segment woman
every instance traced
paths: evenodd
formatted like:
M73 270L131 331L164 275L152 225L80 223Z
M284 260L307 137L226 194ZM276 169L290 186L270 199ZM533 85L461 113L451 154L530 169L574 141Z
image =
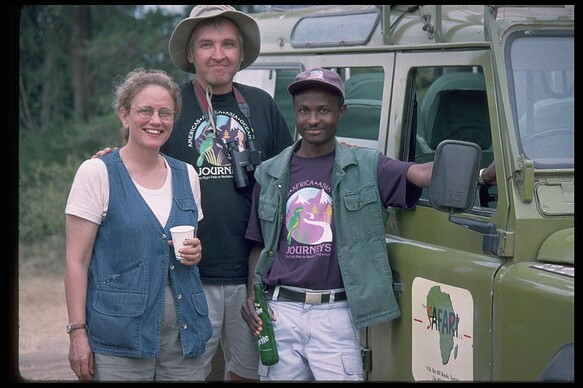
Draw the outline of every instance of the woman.
M196 225L203 216L200 205L200 189L198 176L193 167L160 153L160 148L171 135L174 122L181 112L181 97L179 88L164 71L137 69L128 74L116 88L113 106L122 124L122 136L126 142L125 146L103 157L86 160L77 171L66 206L66 230L67 234L65 288L69 320L67 331L70 336L69 363L79 380L204 380L202 353L212 330L197 265L201 256L201 244L196 237L185 242L189 247L181 249L182 260L178 261L171 246L170 228L176 225Z

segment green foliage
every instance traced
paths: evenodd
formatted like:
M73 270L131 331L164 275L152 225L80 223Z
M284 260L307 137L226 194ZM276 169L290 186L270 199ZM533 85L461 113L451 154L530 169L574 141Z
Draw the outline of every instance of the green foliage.
M61 280L65 272L66 260L66 241L63 234L55 235L39 240L36 235L34 240L26 240L21 243L18 250L19 283L23 284L25 278L31 277L34 278L41 276L50 278L55 277ZM34 243L29 243L30 241L34 241Z
M121 146L120 125L119 119L112 114L94 119L90 123L83 125L64 127L56 131L45 134L32 135L28 133L21 133L20 141L19 206L19 240L29 240L33 237L37 240L56 234L61 235L64 239L64 210L69 190L77 169L83 161L105 147Z
M78 158L70 158L64 163L59 164L55 163L48 164L42 163L32 163L29 174L19 176L19 241L41 241L52 235L61 235L64 239L64 211L68 194L75 172L82 160Z
M66 125L59 126L46 132L40 132L19 131L19 171L20 175L34 174L38 169L37 164L45 165L65 163L70 156L78 158L85 158L89 157L99 150L107 146L119 146L121 142L120 130L121 126L119 119L112 113L103 116L93 117L89 123L76 122L72 121Z

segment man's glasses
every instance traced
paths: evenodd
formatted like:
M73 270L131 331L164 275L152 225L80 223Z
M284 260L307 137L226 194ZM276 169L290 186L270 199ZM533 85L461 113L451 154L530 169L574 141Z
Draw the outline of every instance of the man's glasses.
M146 107L130 108L137 111L139 117L145 120L150 120L156 110L151 107L145 106ZM163 108L157 111L158 115L161 120L165 121L169 121L173 119L175 112L167 108Z

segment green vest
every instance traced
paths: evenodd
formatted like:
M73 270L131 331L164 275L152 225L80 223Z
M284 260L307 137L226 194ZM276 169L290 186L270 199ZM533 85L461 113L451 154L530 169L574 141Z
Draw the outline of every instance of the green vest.
M333 227L339 264L354 325L359 328L376 324L399 317L400 313L393 290L393 279L389 262L385 238L385 224L388 218L388 211L382 204L378 188L377 173L379 151L360 147L347 147L336 141L335 157L332 181L332 198L334 206ZM290 161L294 151L299 148L301 139L275 157L263 162L256 170L255 177L261 188L258 210L265 245L261 253L255 271L256 282L261 282L261 277L272 265L285 215L285 203L288 186Z

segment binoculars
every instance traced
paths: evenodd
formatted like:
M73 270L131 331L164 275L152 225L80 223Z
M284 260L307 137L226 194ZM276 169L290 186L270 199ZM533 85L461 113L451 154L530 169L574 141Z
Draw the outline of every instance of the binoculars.
M248 186L248 177L247 173L255 170L255 167L261 163L261 151L257 150L255 144L254 139L248 136L247 141L247 149L240 151L239 150L236 137L227 141L226 140L226 145L228 153L232 166L234 178L234 183L237 190Z

